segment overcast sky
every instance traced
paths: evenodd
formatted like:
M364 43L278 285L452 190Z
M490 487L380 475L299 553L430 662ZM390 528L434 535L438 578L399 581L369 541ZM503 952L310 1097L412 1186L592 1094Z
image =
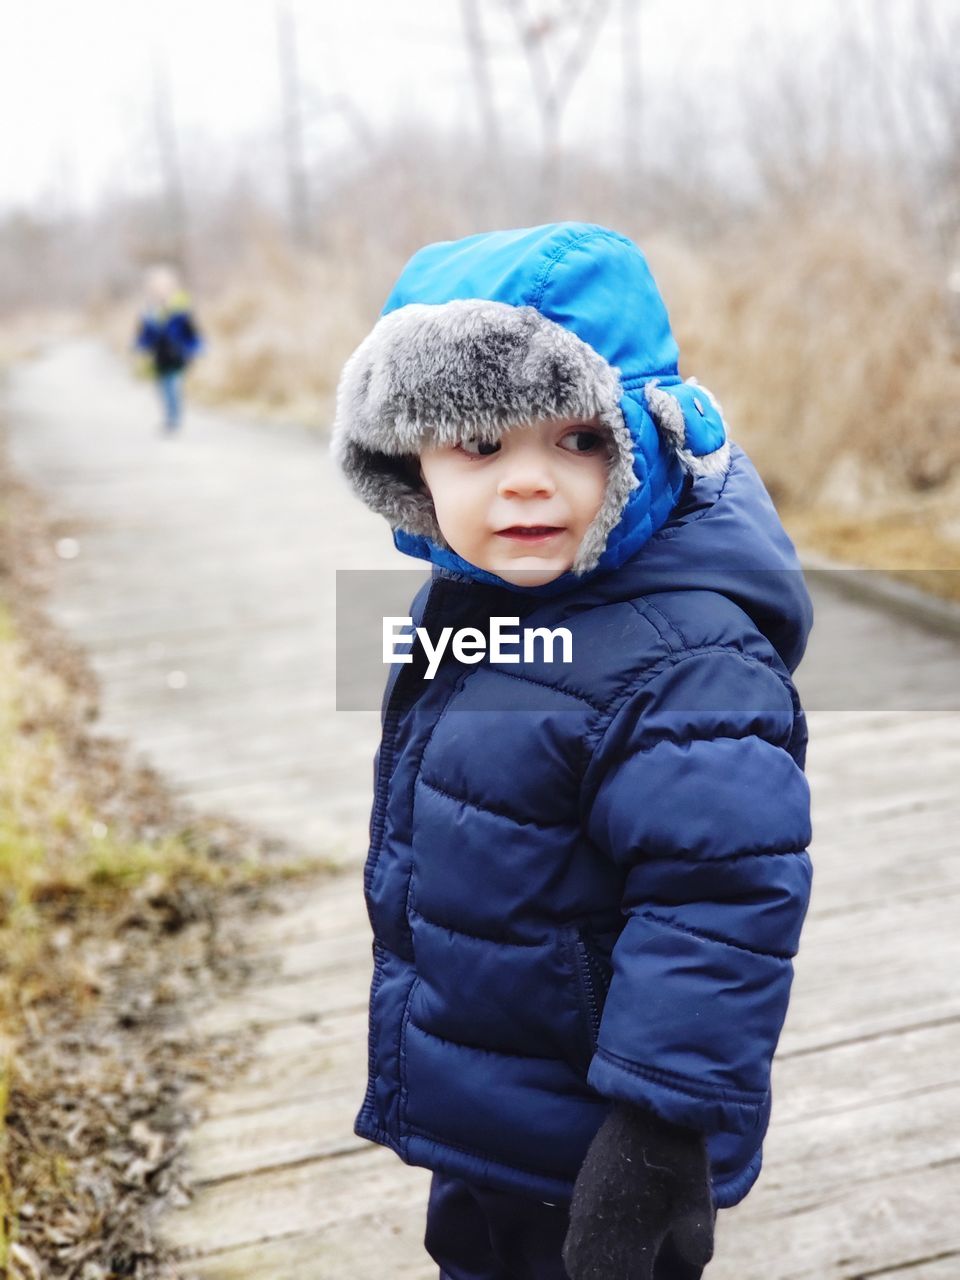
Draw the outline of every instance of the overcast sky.
M243 144L252 162L276 167L279 105L275 0L40 0L5 5L0 28L0 208L21 205L87 207L105 191L147 189L156 176L151 110L154 63L166 63L176 124L186 157L226 155ZM375 132L405 117L452 129L477 127L457 0L288 0L297 14L302 78L311 102L330 92L348 96ZM710 105L708 117L719 147L732 134L738 80L761 73L765 46L788 48L796 59L814 59L831 33L836 0L807 0L801 5L774 5L768 0L643 0L639 44L648 128L656 128L656 112L669 109L673 84L681 83ZM619 0L610 0L610 16L569 106L563 133L568 142L588 139L614 157L621 143L623 87ZM536 139L536 124L526 66L496 0L482 0L491 21L497 101L505 126ZM349 136L339 119L316 114L311 125L312 154L345 148ZM844 12L860 11L868 22L871 5L904 10L912 0L845 0Z

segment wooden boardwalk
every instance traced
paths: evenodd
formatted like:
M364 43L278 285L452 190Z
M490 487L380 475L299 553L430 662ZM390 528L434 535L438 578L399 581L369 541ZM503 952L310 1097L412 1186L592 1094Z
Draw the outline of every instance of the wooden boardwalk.
M385 525L349 497L315 438L295 430L264 430L195 411L179 440L160 439L149 387L131 384L110 356L92 344L70 343L15 371L3 395L13 459L21 474L50 496L81 553L64 561L50 604L56 620L86 647L103 686L102 731L122 736L197 806L230 812L339 861L344 873L306 892L278 893L278 913L254 924L249 948L260 960L249 986L232 1000L192 1013L198 1029L246 1031L257 1040L257 1057L240 1080L209 1095L207 1116L190 1141L195 1200L167 1217L167 1234L184 1249L183 1277L288 1280L427 1280L438 1272L421 1245L429 1173L352 1134L352 1122L364 1093L370 942L361 882L378 720L376 712L334 713L331 613L334 567L412 567L393 551ZM710 1280L825 1280L901 1276L906 1280L956 1280L960 1275L960 983L960 870L956 856L960 814L959 642L844 597L835 576L815 583L818 627L798 679L811 722L808 774L814 795L814 887L787 1021L774 1067L774 1106L761 1179L744 1203L720 1214Z

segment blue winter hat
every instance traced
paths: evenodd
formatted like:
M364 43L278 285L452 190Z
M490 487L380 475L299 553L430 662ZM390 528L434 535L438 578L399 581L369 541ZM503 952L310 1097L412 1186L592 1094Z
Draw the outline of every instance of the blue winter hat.
M664 304L642 251L626 237L594 223L562 222L524 229L492 232L424 246L405 265L372 331L346 362L339 383L331 452L360 497L390 522L398 549L467 576L505 586L504 580L461 559L444 540L430 498L408 462L426 446L475 439L493 444L507 428L540 419L597 418L608 437L608 477L603 503L587 531L570 572L534 591L551 595L590 574L621 565L666 521L682 490L686 476L724 474L729 464L729 445L721 408L707 389L678 375L678 352Z

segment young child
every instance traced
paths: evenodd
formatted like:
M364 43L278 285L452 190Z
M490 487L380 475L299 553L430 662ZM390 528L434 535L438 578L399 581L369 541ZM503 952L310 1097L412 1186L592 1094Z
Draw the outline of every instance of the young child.
M147 305L139 319L133 346L144 361L144 370L154 377L164 413L162 433L168 437L180 429L183 410L183 382L187 368L203 349L204 342L191 311L190 297L180 286L175 272L169 266L159 265L148 271L145 283Z
M424 1244L446 1280L696 1280L712 1255L716 1210L742 1201L757 1178L771 1106L770 1066L784 1020L811 880L805 717L792 682L813 618L796 553L748 456L728 440L720 408L705 387L681 377L667 314L644 257L630 240L596 224L560 223L427 245L407 263L371 333L346 363L340 381L331 451L359 497L389 521L397 548L434 565L410 612L435 647L443 627L490 632L495 617L570 633L570 654L513 648L513 662L449 646L429 679L423 642L389 672L363 889L374 933L367 1090L354 1131L433 1171Z

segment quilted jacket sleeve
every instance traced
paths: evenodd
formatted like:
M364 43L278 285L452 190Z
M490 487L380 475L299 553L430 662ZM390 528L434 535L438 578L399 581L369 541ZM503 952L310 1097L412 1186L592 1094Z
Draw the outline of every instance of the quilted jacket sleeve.
M613 972L587 1081L603 1095L650 1107L668 1121L709 1132L722 1129L745 1133L761 1121L768 1097L771 1062L787 1011L795 956L811 890L809 789L803 771L807 732L803 712L786 670L732 648L677 653L642 681L605 725L584 780L585 824L592 841L623 869L625 924L612 952Z

